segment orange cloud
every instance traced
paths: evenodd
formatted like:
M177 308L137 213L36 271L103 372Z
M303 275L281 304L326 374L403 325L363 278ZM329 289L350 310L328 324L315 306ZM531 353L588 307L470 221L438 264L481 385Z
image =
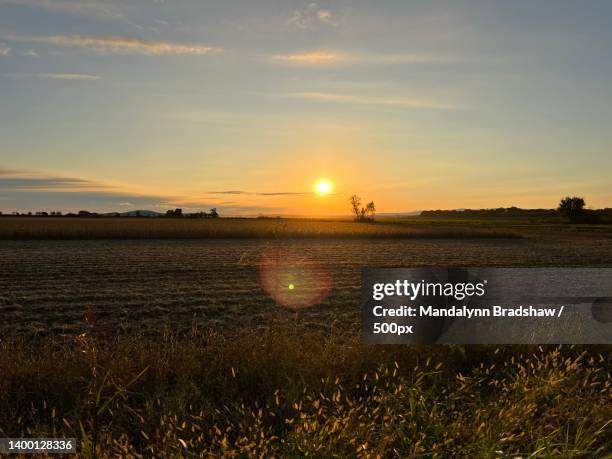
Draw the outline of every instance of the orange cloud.
M423 54L374 54L352 53L346 53L327 51L322 50L320 51L312 51L289 54L281 54L273 56L275 60L291 64L335 64L339 63L348 64L440 64L462 61L451 55Z
M313 52L309 52L298 54L278 55L274 56L275 59L281 61L288 63L301 64L332 64L349 60L348 56L332 52L320 51L315 51Z
M110 36L88 36L74 35L68 36L64 35L46 36L18 36L8 36L7 39L20 42L53 45L57 46L86 48L101 53L132 54L157 55L203 55L220 53L221 49L199 44L186 44L157 41L149 41L124 37Z

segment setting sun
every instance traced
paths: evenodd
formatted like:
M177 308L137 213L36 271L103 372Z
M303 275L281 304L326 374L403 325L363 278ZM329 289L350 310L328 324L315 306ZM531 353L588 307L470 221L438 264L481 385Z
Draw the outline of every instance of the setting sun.
M321 179L315 183L314 188L315 193L319 195L326 195L330 193L333 189L333 183L326 179Z

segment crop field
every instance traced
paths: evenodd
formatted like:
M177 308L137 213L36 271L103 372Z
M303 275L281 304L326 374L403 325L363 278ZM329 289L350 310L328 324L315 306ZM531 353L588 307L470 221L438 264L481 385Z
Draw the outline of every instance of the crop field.
M609 346L364 346L359 343L359 293L362 266L612 266L612 239L605 230L574 227L550 231L533 224L528 230L466 223L459 226L399 223L360 225L347 222L285 222L257 220L234 232L245 221L103 220L0 219L0 437L78 437L82 457L469 457L526 456L602 457L610 449L612 414L610 406L612 365Z
M219 219L129 218L51 218L5 217L0 220L0 239L102 239L223 238L321 238L366 238L473 237L508 238L521 236L515 232L501 228L455 223L451 221L447 223L420 225L411 220L405 221L389 220L385 222L373 224L358 224L345 220L318 220L262 218L258 219L229 218Z
M360 269L365 266L612 266L612 238L591 238L566 239L442 238L375 238L365 241L361 239L224 238L159 240L100 240L0 241L0 252L3 262L0 266L0 308L3 318L1 327L28 332L69 334L78 333L93 322L109 333L117 330L168 325L186 329L194 325L217 330L242 327L266 327L271 321L294 318L306 327L330 330L335 328L355 330L358 316ZM305 269L314 273L316 278L302 281L291 294L297 297L310 284L317 282L323 272L330 284L318 306L294 308L278 306L262 284L262 260L271 260L297 279Z

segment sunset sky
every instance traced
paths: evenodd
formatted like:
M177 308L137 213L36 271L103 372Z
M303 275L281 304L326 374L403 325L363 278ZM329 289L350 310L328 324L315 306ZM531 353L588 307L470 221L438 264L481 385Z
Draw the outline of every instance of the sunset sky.
M353 192L376 202L379 212L397 212L436 208L527 207L554 207L563 194L580 194L594 207L612 207L612 1L334 1L70 0L0 0L0 211L73 210L120 211L182 207L189 211L217 207L222 215L294 214L327 215L349 213L348 198ZM334 183L331 195L313 194L313 184L323 177Z

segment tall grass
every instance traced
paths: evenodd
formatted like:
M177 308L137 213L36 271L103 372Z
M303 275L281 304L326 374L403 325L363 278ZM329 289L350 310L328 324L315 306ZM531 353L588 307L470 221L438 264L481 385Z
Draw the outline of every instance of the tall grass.
M467 238L483 237L494 238L520 237L518 232L501 229L461 227L418 227L384 223L361 223L334 221L263 219L210 219L206 220L159 218L26 218L6 217L0 219L0 239L126 239L181 238L265 238L278 237L285 238L316 237L368 238L421 237L444 238L448 237Z
M79 437L82 457L209 457L415 457L568 456L601 457L609 450L611 438L611 348L446 346L362 346L352 338L298 334L282 327L261 334L251 333L229 336L195 332L184 336L166 332L163 336L125 335L102 342L87 334L71 339L44 338L31 341L17 337L0 339L0 436L54 436Z

